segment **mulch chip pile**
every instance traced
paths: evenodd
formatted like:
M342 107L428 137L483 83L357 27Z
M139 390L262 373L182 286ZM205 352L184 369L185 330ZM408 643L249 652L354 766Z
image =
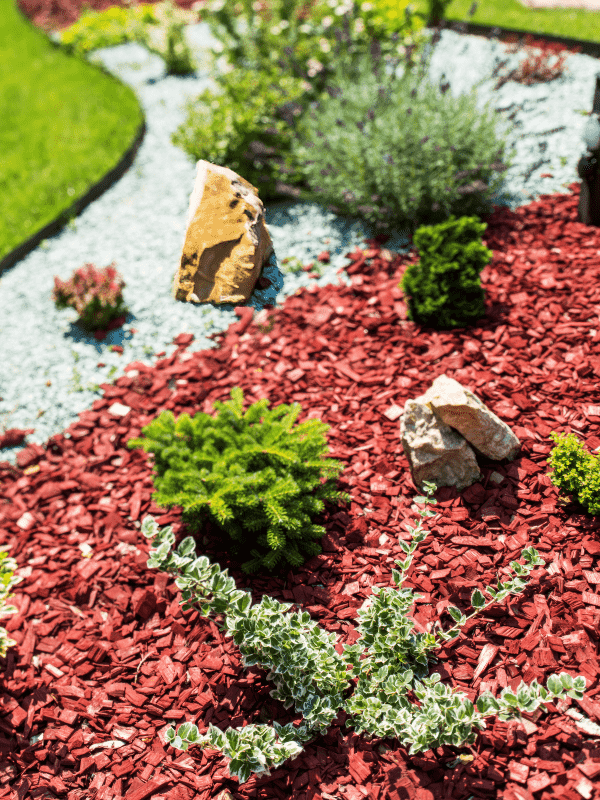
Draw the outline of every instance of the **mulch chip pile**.
M600 521L571 499L563 502L548 476L552 431L578 434L592 454L600 448L600 230L577 222L578 183L562 195L547 195L516 211L495 207L482 240L495 254L480 276L486 295L486 317L472 327L442 333L408 321L399 281L418 253L391 254L382 237L347 255L352 285L311 286L253 318L252 307L238 308L239 321L215 337L215 348L194 353L192 333L176 337L177 352L149 367L135 361L66 432L19 452L17 466L0 463L0 544L17 560L23 581L14 587L16 613L1 620L16 644L0 662L0 798L207 800L214 798L281 800L426 800L476 798L589 800L600 797L600 667L597 648L600 617ZM259 668L243 669L237 649L213 621L180 608L181 595L172 577L146 566L150 544L139 529L147 513L174 529L177 543L188 534L178 507L167 512L154 504L150 456L125 444L162 411L214 413L213 402L228 400L233 386L243 388L246 408L265 396L273 407L300 402L298 423L315 416L328 424L329 455L345 464L336 486L352 496L351 504L327 504L313 522L324 526L323 553L296 570L274 576L244 574L208 521L196 549L229 570L239 588L250 588L256 603L265 593L303 609L342 642L354 642L356 613L374 584L392 585L391 570L404 555L398 542L418 520L413 483L398 431L405 401L423 394L441 373L454 378L477 395L522 441L515 461L493 462L477 456L484 479L461 492L445 486L436 492L435 516L423 522L430 535L417 549L405 585L422 595L411 611L418 631L440 618L446 630L453 624L446 608L455 604L469 615L471 592L492 585L525 547L536 547L547 566L533 571L526 590L474 617L456 640L435 651L442 680L474 699L487 689L494 693L563 671L587 678L587 694L505 723L492 716L472 747L441 747L412 757L396 740L368 740L349 729L342 711L330 731L272 774L239 786L219 753L192 746L186 753L173 749L163 738L169 724L193 720L204 732L210 722L222 728L294 718L268 695L272 687ZM7 433L11 443L25 433Z

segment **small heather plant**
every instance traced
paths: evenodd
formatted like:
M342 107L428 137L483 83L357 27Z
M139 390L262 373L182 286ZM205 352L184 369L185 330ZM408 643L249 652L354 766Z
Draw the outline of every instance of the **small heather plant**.
M563 491L572 494L580 504L591 514L600 514L600 459L586 452L581 441L573 434L559 434L552 432L550 436L557 446L552 450L547 463L554 469L548 474L553 484Z
M243 411L243 391L235 386L227 403L216 401L217 417L200 412L192 418L185 412L176 421L172 411L167 410L141 430L146 437L128 440L128 448L140 447L154 454L157 473L155 502L162 507L182 506L184 519L195 532L209 516L230 535L234 555L249 549L251 558L241 566L244 571L253 572L262 567L271 569L286 563L299 567L306 558L321 553L321 547L317 540L325 534L325 529L310 522L312 515L323 510L324 501L350 501L349 495L333 490L334 477L344 466L339 462L321 457L328 447L323 433L331 427L319 420L311 419L291 429L301 409L300 404L282 405L268 412L269 400L263 399Z
M513 70L507 75L501 77L497 82L494 88L497 90L510 80L528 85L540 82L549 82L563 75L563 70L568 53L566 52L559 56L561 52L567 50L572 53L580 52L581 47L565 48L562 44L534 40L533 36L528 35L524 38L528 49L523 60L517 69ZM517 52L519 47L517 35L510 37L511 45L506 52L511 53ZM551 56L558 58L553 64L548 61ZM502 62L495 71L496 75L499 68L507 62ZM539 48L541 52L536 54L534 46Z
M147 566L180 576L174 581L182 593L184 611L199 605L201 616L224 616L222 627L240 649L244 667L258 666L268 671L267 678L276 684L271 696L303 716L301 725L254 725L222 731L212 725L201 735L196 725L188 722L166 732L167 742L184 751L192 744L221 751L228 762L230 774L243 784L252 774L265 775L302 751L303 744L326 732L341 708L349 714L347 724L372 736L398 738L414 754L445 744L456 746L475 742L476 731L486 727L483 717L497 714L503 721L523 711L533 712L543 703L567 697L582 699L586 680L563 673L549 677L546 690L534 680L529 687L522 681L516 692L507 687L497 699L490 693L483 693L474 704L462 693L442 684L437 672L428 677L428 653L440 643L454 638L471 617L507 596L521 592L532 569L545 564L533 547L522 552L524 563L510 562L517 577L484 590L493 598L487 604L482 591L474 590L470 602L476 613L467 618L457 607L447 609L457 625L445 632L413 633L413 621L406 615L417 597L411 590L376 587L359 611L358 641L337 651L335 634L326 633L304 612L289 613L290 605L266 596L253 606L250 592L236 589L234 580L205 557L194 558L195 541L189 536L171 553L175 538L171 527L160 530L155 520L148 515L142 522L142 533L153 541ZM407 559L396 561L401 570L392 570L393 581L400 587L412 562L412 554L429 533L421 528L422 519L435 513L423 508L417 528L410 528L412 543L399 541ZM436 503L430 496L436 485L425 482L426 497L415 497L415 503ZM408 701L409 690L413 692L420 705ZM347 695L355 679L354 694Z
M79 315L78 323L86 330L91 331L105 330L110 323L126 314L128 310L124 303L122 290L126 285L112 263L102 270L91 264L86 264L75 272L69 281L63 281L56 277L52 298L57 308L62 309L69 307L75 308Z

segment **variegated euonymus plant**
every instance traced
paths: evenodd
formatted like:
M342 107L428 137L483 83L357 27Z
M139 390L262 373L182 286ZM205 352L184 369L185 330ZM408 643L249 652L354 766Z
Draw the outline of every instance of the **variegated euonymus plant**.
M187 750L190 743L221 751L228 761L230 774L243 783L255 772L260 777L302 751L302 744L327 731L341 708L349 715L347 724L372 736L396 738L414 754L445 744L458 746L475 741L476 731L486 727L483 717L496 714L504 721L520 711L533 712L544 702L569 696L581 700L586 684L585 677L549 676L546 690L534 680L528 687L523 681L515 692L506 687L498 699L486 692L477 699L476 708L464 694L440 683L440 674L428 675L428 653L442 641L452 640L469 618L454 607L447 609L457 624L448 631L414 633L412 620L406 616L417 596L411 589L376 587L358 612L360 637L354 645L344 645L341 656L335 649L336 635L323 630L304 612L287 613L292 605L264 596L259 604L252 604L250 592L236 589L234 580L205 557L194 558L195 543L191 536L183 540L175 553L170 552L175 539L171 526L159 531L156 521L147 515L142 524L143 535L154 540L147 566L182 575L174 581L182 593L184 610L199 604L201 616L225 615L224 628L240 649L244 667L259 666L269 671L267 676L276 686L270 695L304 716L301 725L251 725L223 732L211 724L206 734L201 736L196 725L188 722L166 731L166 738L175 748ZM479 589L472 592L471 603L476 612L521 591L532 568L546 564L533 547L523 550L524 566L513 560L510 565L518 577L484 590L493 598L488 604ZM400 587L412 561L412 553L427 534L418 522L410 543L399 541L407 559L396 561L401 570L392 570L393 579ZM425 483L427 497L415 497L415 503L436 503L429 498L436 485ZM358 679L354 693L348 697L352 678ZM409 701L408 692L413 691L421 706ZM436 515L426 508L419 512L422 517Z

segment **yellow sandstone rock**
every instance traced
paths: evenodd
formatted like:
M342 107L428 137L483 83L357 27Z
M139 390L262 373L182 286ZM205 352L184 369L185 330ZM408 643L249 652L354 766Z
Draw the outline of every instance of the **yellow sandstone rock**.
M264 207L254 186L230 169L200 159L197 165L195 184L190 200L185 238L180 263L173 282L173 298L186 302L201 303L207 302L245 304L251 296L263 266L273 253L273 246L264 216Z

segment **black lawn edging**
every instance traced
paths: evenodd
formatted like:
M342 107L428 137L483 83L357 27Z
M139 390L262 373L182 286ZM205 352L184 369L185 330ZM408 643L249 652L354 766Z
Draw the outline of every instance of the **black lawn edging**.
M132 142L132 143L116 165L97 182L92 185L84 195L72 203L70 207L61 212L57 217L0 260L0 276L36 248L42 241L59 232L67 225L69 221L80 214L84 209L105 192L118 180L122 177L132 164L136 154L144 138L146 131L146 122L144 117Z

